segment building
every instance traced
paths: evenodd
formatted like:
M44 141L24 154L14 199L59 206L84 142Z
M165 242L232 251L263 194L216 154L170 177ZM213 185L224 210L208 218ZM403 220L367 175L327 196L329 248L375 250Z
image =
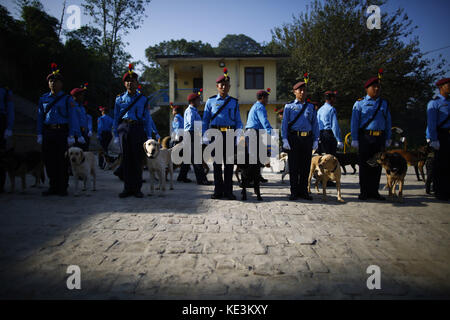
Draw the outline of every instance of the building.
M281 124L276 115L275 108L282 106L287 102L276 101L277 91L276 87L277 81L277 62L287 58L286 56L276 55L250 55L206 56L180 55L160 55L156 57L159 64L164 66L168 66L169 72L169 83L168 96L170 101L177 105L187 105L186 99L189 94L203 88L202 99L202 106L199 110L203 110L204 104L209 97L217 94L215 79L223 73L223 68L226 67L231 78L231 88L229 94L239 100L239 103L242 121L245 127L249 110L256 100L256 92L262 89L271 88L271 93L269 97L269 103L267 107L268 115L268 119L274 128L281 128Z

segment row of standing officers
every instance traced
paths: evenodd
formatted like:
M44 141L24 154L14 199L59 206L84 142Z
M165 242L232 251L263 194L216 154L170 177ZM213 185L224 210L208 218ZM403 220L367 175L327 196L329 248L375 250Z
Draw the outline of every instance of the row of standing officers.
M56 65L52 64L52 72L46 77L50 91L41 97L38 105L37 142L41 144L50 187L43 195L67 195L68 179L68 164L65 153L69 145L78 145L86 150L92 133L92 121L86 113L83 105L86 86L72 90L70 96L62 92L62 76ZM286 104L284 108L281 133L283 148L288 152L290 181L290 200L303 199L312 200L306 189L312 150L319 150L324 153L336 154L336 148L343 146L334 105L337 93L329 91L325 93L326 103L316 112L313 105L306 100L307 92L306 80L293 85L294 100ZM123 77L126 92L116 98L113 119L106 115L105 109L101 107L102 115L98 120L98 137L105 151L114 134L114 142L121 145L124 188L119 197L141 197L143 142L154 135L158 140L159 136L149 111L149 101L138 89L138 75L130 67ZM351 121L352 146L358 149L360 172L360 199L385 199L378 193L381 173L381 168L371 168L366 161L391 144L391 118L388 102L382 98L379 77L373 77L364 84L367 95L354 103ZM176 130L193 131L194 121L202 121L202 134L211 127L220 130L224 138L228 129L237 130L237 141L244 129L240 116L238 100L228 95L230 88L230 77L226 69L216 80L217 94L207 99L202 120L197 109L200 105L200 96L195 93L188 96L189 105L183 117L176 117L176 121L184 121ZM450 131L449 108L450 78L444 78L436 83L440 93L427 106L427 138L436 152L434 164L439 173L435 178L436 198L447 201L450 195L448 186L449 176ZM232 183L233 165L214 163L214 192L211 198L233 200ZM0 147L5 149L5 142L12 134L14 111L10 90L0 88ZM250 110L245 130L266 129L270 135L272 127L267 119L266 106L270 92L262 90L257 93L257 101ZM209 184L200 165L195 165L194 169L198 184ZM4 170L0 170L1 192L4 184ZM182 172L181 181L188 179ZM226 155L226 143L222 153Z

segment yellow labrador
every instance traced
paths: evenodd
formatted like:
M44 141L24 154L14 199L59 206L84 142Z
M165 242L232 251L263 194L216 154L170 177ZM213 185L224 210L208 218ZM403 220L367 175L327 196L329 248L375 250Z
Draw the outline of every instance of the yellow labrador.
M150 185L150 195L154 194L155 174L156 174L158 178L159 182L159 188L160 192L159 195L162 196L166 189L166 168L168 168L170 175L170 190L173 190L173 164L171 158L171 149L164 148L160 148L159 143L153 139L148 139L143 145L144 150L146 154L146 161L149 173Z
M81 148L75 147L71 147L67 152L72 169L73 177L75 188L75 196L79 196L78 187L80 178L82 179L84 184L82 190L85 191L87 187L89 175L93 176L92 177L93 183L93 191L97 190L96 189L96 159L95 155L91 152L84 152Z
M340 183L341 177L341 172L340 165L338 159L334 156L330 154L324 154L326 155L318 156L320 155L314 156L311 160L311 165L310 172L308 180L308 191L310 194L310 186L312 177L315 176L316 180L315 185L317 192L320 193L318 186L319 181L321 181L323 190L323 200L326 201L326 189L328 180L335 181L337 189L337 200L340 202L345 202L341 196L341 187Z

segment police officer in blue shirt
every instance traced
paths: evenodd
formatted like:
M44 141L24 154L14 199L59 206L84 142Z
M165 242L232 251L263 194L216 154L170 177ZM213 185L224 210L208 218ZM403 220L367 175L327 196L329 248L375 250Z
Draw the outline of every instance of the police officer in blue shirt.
M184 122L183 118L181 114L183 111L181 106L172 106L171 104L172 109L172 113L174 117L172 123L172 135L173 145L181 143L183 139L183 137L181 133L184 129ZM191 164L186 163L182 163L180 167L179 175L178 176L177 181L182 182L189 183L193 181L189 179L188 180L187 175Z
M87 89L87 82L85 84L77 88L72 89L70 93L75 103L76 112L78 117L78 121L80 126L81 136L76 139L75 146L80 148L84 151L88 151L89 142L88 131L88 120L86 111L84 107L85 99L85 93Z
M450 174L450 107L450 78L445 78L438 81L436 84L439 89L439 94L432 100L428 103L427 110L427 134L430 141L430 146L436 150L433 166L433 171L437 173L433 175L433 181L436 199L448 201L450 197L450 190L449 186Z
M142 165L144 158L144 154L143 143L150 138L153 131L151 118L149 108L148 98L141 93L137 93L138 83L138 75L133 71L133 67L130 63L129 69L123 76L124 87L128 90L124 94L120 95L116 98L114 114L114 133L115 137L114 142L118 144L120 135L120 141L122 153L122 175L124 182L124 189L119 195L120 198L128 197L133 195L138 198L143 198L143 193L141 192L142 182Z
M37 125L37 140L38 144L42 144L42 151L50 188L42 193L43 196L54 195L66 196L68 184L68 160L65 155L69 145L75 144L75 137L80 137L80 129L74 101L71 96L66 94L62 91L63 83L63 78L56 64L51 63L52 72L47 77L50 92L43 95L40 99L38 104Z
M222 132L223 144L223 158L224 172L222 177L222 164L214 162L214 194L210 197L213 199L222 199L235 200L236 198L233 193L232 177L234 164L226 164L226 131L232 129L237 131L236 140L238 140L242 134L243 125L241 120L238 100L228 95L230 88L230 77L225 67L224 74L216 79L216 87L219 93L211 97L206 101L203 117L203 132L210 128L218 129Z
M248 130L256 130L257 144L256 153L259 158L260 141L259 137L263 132L264 129L268 135L272 135L272 127L268 120L266 107L270 93L270 88L268 88L267 91L263 90L258 91L256 95L257 100L251 108L248 115L247 123L245 129ZM259 176L260 182L268 182L260 174ZM258 160L257 166L262 167L265 165Z
M12 98L12 92L9 88L5 87L1 87L0 90L0 150L5 150L6 148L7 139L11 137L14 123L14 106ZM4 192L4 185L6 177L6 173L2 167L0 167L0 193Z
M283 148L287 151L288 155L290 182L290 188L291 194L289 198L292 201L301 198L308 200L313 200L307 191L307 183L310 169L312 150L316 150L318 146L319 132L318 128L317 115L313 104L306 101L306 86L307 78L306 81L296 83L293 87L293 92L296 99L285 105L283 114L282 127L282 134Z
M194 161L194 143L196 136L194 131L195 127L195 123L198 123L200 127L202 123L202 119L198 112L198 107L201 105L200 92L196 93L191 93L187 98L189 105L186 109L184 113L184 126L183 130L186 132L189 132L190 137L191 149L191 163L193 166L196 179L198 185L211 185L212 183L208 181L204 170L202 164L196 164ZM201 144L201 137L198 143ZM199 135L201 136L201 131Z
M98 106L102 116L97 119L97 138L103 150L103 152L106 156L108 153L108 148L112 138L113 119L106 113L106 108L102 106ZM104 169L104 160L105 162L104 156L99 156L99 167Z
M382 168L378 166L373 168L367 164L367 160L371 159L375 154L382 151L391 144L391 117L387 101L380 97L381 90L379 77L372 77L364 85L367 95L363 98L356 101L353 107L351 122L351 127L352 147L358 148L359 160L359 175L360 191L359 200L373 199L378 200L386 200L378 193Z
M340 130L337 118L337 114L336 110L333 106L336 101L336 91L325 91L325 98L326 102L317 112L317 116L319 127L320 134L319 147L319 154L325 153L328 154L336 155L337 148L342 149L343 147Z

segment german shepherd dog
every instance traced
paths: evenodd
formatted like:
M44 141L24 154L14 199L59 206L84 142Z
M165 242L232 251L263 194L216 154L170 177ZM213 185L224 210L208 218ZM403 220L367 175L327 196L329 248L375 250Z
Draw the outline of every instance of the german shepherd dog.
M353 174L357 173L356 172L356 167L355 167L358 163L358 157L357 153L353 152L347 153L337 152L336 155L342 169L342 174L347 175L345 165L350 165L353 169Z
M387 151L389 153L397 153L401 155L406 161L409 166L413 166L415 170L416 176L418 181L426 181L424 172L423 167L424 167L427 155L426 147L421 147L417 150L408 151L400 149L395 149ZM419 171L422 178L423 179L420 178L419 173Z
M250 164L249 157L249 153L246 145L245 152L245 159L244 164L237 164L237 154L235 154L235 162L237 167L235 171L235 176L237 177L239 185L242 189L241 193L243 201L247 200L247 188L253 187L258 201L263 201L263 198L261 197L260 188L261 179L262 177L260 173L260 168L262 167L260 163L254 164ZM239 173L242 176L239 179Z
M396 190L396 185L399 184L399 189L398 200L402 202L403 200L403 193L404 179L406 175L407 169L407 163L401 154L397 153L385 152L378 152L373 158L368 160L367 162L369 165L374 167L380 165L385 169L387 178L387 187L389 191L389 195L392 200L397 197Z
M25 192L26 186L26 174L32 174L35 178L35 184L31 186L34 187L39 186L41 182L44 183L45 181L44 164L41 152L37 151L21 152L16 152L12 149L0 152L0 165L8 174L11 185L11 193L15 192L15 178L20 176L22 183L22 192Z

